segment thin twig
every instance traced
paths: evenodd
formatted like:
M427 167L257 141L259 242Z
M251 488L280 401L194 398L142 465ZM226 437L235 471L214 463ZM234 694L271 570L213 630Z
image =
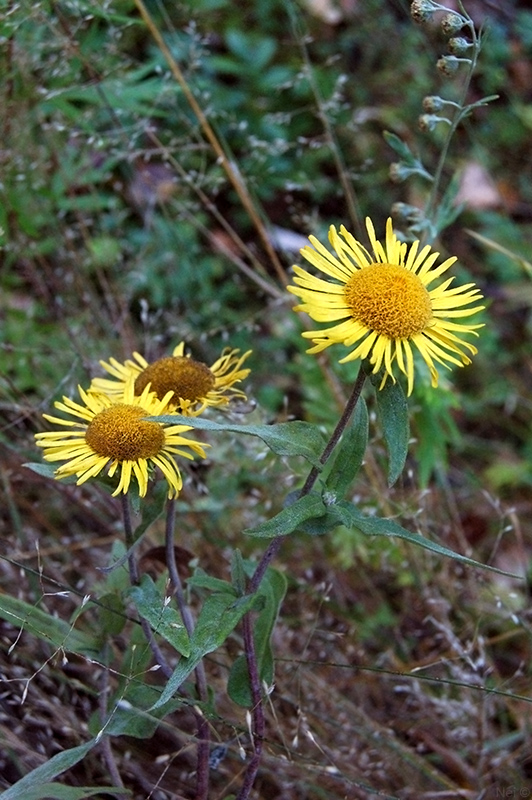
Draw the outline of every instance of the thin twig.
M218 160L240 200L255 226L278 277L284 286L287 282L287 277L274 249L264 223L260 216L248 191L242 176L235 162L228 157L205 114L203 110L197 101L178 64L142 0L135 0L136 5L147 27L161 51L175 79L181 88L185 97L197 119L206 138L210 144Z

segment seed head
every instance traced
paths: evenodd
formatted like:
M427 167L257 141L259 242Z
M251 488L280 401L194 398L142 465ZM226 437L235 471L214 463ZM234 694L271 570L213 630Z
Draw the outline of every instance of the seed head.
M445 36L452 36L457 33L463 28L466 21L462 16L454 13L447 13L442 19L440 23L441 30Z
M454 56L444 56L437 60L437 65L436 65L439 72L445 77L449 78L454 76L458 70L460 62L460 60Z
M428 21L431 17L434 11L433 3L428 0L413 0L410 11L411 17L415 23L422 24Z
M458 56L465 54L473 45L473 44L463 37L452 37L448 42L448 48L451 53Z

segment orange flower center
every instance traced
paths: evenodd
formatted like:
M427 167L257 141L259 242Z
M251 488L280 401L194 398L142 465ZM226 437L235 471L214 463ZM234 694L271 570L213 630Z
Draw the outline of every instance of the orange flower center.
M215 387L215 377L210 369L204 364L187 357L169 356L158 360L147 366L137 377L134 388L135 394L139 395L147 385L151 382L151 390L155 392L158 399L162 399L169 391L173 391L175 399L179 398L193 402L203 398Z
M393 339L406 339L424 330L430 325L432 318L432 308L429 293L418 276L398 265L377 263L354 272L345 285L345 298L351 309L353 319L370 329Z
M151 458L160 453L165 443L165 436L163 427L159 424L154 422L143 421L143 417L149 416L149 412L138 406L123 404L116 404L96 414L88 426L85 436L86 443L98 455L118 461L134 461Z

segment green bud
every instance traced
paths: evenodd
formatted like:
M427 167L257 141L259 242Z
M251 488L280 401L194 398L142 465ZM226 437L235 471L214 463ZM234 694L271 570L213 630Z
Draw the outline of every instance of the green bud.
M429 132L435 129L436 125L442 120L439 116L432 114L422 114L418 119L418 126L422 132Z

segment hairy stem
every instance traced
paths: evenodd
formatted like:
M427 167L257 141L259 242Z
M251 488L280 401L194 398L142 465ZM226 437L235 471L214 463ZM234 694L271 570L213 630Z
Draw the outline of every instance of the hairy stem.
M242 786L237 796L237 800L248 800L252 788L259 768L263 745L265 725L260 679L253 635L253 619L252 612L247 612L243 619L243 627L244 647L252 698L253 755L247 767ZM321 464L325 464L339 441L349 421L360 398L366 375L361 366L350 396L335 428L320 458ZM267 569L279 550L284 537L278 536L272 540L259 562L249 584L249 593L257 591ZM319 470L313 466L301 491L302 496L310 493L319 475Z
M186 600L180 575L177 567L174 543L175 519L175 499L168 499L165 532L166 560L172 589L187 633L191 637L194 631L194 619L190 608ZM197 726L198 745L195 800L207 800L209 788L209 747L210 733L208 724L201 711L195 711ZM196 686L199 699L206 703L208 699L208 686L203 664L201 661L195 669Z
M133 549L134 540L129 501L126 494L121 494L122 515L124 524L125 540L126 547L128 554L128 565L131 585L139 585L139 574L137 562ZM154 636L149 621L139 616L142 629L157 663L167 678L171 676L173 671L167 660L161 650Z

